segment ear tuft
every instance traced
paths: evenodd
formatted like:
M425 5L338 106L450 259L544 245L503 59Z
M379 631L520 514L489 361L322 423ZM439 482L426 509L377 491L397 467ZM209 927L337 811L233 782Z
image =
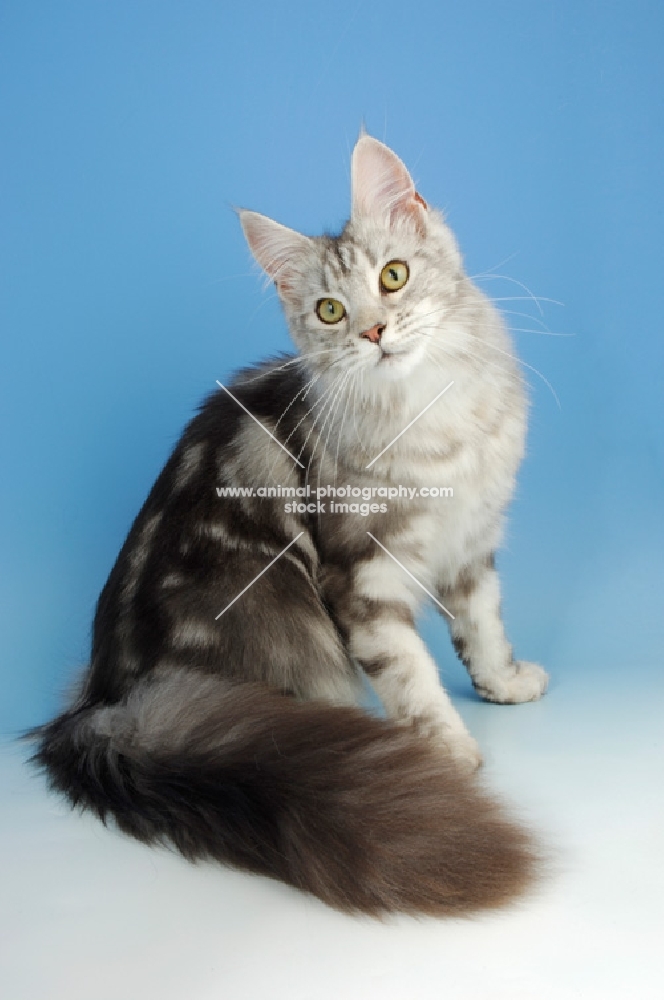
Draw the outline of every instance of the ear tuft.
M352 216L376 218L391 226L398 218L410 219L419 228L423 227L427 205L416 190L412 179L406 167L396 154L381 142L362 131L353 151L351 168L352 188Z

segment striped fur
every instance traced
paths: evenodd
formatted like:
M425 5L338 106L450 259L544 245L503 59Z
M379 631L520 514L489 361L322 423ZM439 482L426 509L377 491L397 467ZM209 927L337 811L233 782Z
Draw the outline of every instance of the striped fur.
M500 617L500 595L493 555L523 449L526 406L520 376L498 314L464 275L459 250L443 219L417 195L404 165L385 146L363 135L353 154L353 217L339 237L307 238L254 213L240 213L250 247L279 291L299 355L279 358L239 373L228 392L216 391L189 424L137 517L97 603L90 666L75 704L33 734L39 741L36 759L59 792L145 842L170 841L189 858L208 857L279 878L346 911L456 913L502 904L526 886L536 868L530 837L481 789L474 774L480 752L440 683L437 668L413 625L427 588L452 612L451 636L478 692L489 700L512 703L541 696L547 676L539 666L514 660ZM386 511L362 513L294 512L279 498L217 496L217 487L453 485L455 499L399 498ZM385 705L388 720L371 719L357 707L364 669ZM389 260L408 262L408 282L393 294L380 289L380 272ZM345 312L340 323L325 326L315 307L326 296L342 302ZM449 380L455 389L420 415ZM416 417L414 428L391 442Z

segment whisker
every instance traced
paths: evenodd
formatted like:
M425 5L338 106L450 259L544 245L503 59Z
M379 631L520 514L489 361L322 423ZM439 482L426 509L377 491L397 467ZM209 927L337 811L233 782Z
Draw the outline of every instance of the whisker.
M553 387L549 381L538 369L519 358L504 350L489 341L480 341L482 343L486 343L487 346L512 360L517 364L522 365L537 374L540 378L549 388L557 404L559 409L562 409L559 398ZM471 333L470 336L478 341L481 340Z
M247 325L251 325L253 322L258 312L266 305L271 302L278 297L275 290L272 294L264 296L259 303L250 316Z
M516 332L533 332L551 336L555 336L572 337L577 335L572 332L551 332L545 322L532 314L508 309L498 309L503 317L511 316L515 316L527 319L537 324L541 329L535 330L510 326L510 321L506 319L509 330Z
M298 391L290 401L276 422L274 430L276 430L284 416L295 402L300 395L304 401L317 382L336 364L342 359L337 358L327 364L306 383ZM315 407L320 401L320 396L305 413L285 439L284 444L288 443L306 417ZM268 472L268 476L272 474L277 460L276 456Z
M276 431L285 415L299 397L303 396L304 399L313 385L322 375L322 373L315 375L303 386L297 392L290 401L282 412L275 424L274 429ZM279 456L276 456L269 470L268 475L271 476ZM288 443L293 432L292 433L285 439Z
M561 332L555 332L548 330L534 329L530 328L514 327L510 325L509 328L511 332L531 333L543 336L562 337L573 337L576 335L572 332L567 333Z
M317 486L320 486L320 478L323 462L327 452L330 436L334 423L334 416L343 398L343 391L350 375L349 371L345 371L341 377L341 381L328 409L328 413L320 430L318 440L321 440L326 425L329 421L328 432L324 444L318 467ZM307 475L316 450L314 447L307 471Z
M359 386L357 380L355 383L353 399L353 420L356 439L359 445L363 446L363 440L360 436L357 423L357 415L358 395L361 402L364 388L363 383L363 377L364 371L362 366L359 373L360 375Z
M328 402L321 413L321 417L325 413L323 421L317 433L317 438L312 450L306 472L307 478L317 448L319 443L323 442L323 434L332 414L337 399L340 391L347 376L347 372L343 371L334 381ZM323 443L323 452L321 456L321 462L324 457L325 451L325 446Z
M543 311L540 304L540 298L534 294L528 286L523 282L511 277L504 275L492 273L474 275L474 280L504 280L512 283L523 289L537 306L537 307L543 317ZM545 301L543 298L541 301Z
M338 401L331 419L325 446L325 452L327 452L327 448L329 444L330 437L342 403L344 399L348 400L348 395L346 391L349 383L352 377L352 369L348 369L346 373L338 394ZM338 427L337 429L337 436L338 434Z
M318 356L327 353L335 353L337 348L330 348L324 350L302 354L293 357L284 364L260 373L254 377L236 382L236 384L247 384L270 375L275 372L280 371L294 364L298 364L308 358Z
M346 396L346 401L342 417L341 424L337 438L337 447L335 456L334 473L334 481L336 486L338 471L338 464L340 447L343 436L343 430L346 418L351 395L349 390ZM351 383L350 387L354 392L355 376L360 366L356 366L355 369L350 369L349 374Z
M500 314L504 316L510 315L512 316L516 316L530 320L546 330L548 330L548 327L544 320L535 316L530 313L522 312L516 310L506 309L499 309ZM494 303L496 300L492 300Z
M512 301L532 301L534 297L530 295L528 296L509 296L491 297L491 302ZM540 296L535 299L536 303L542 302L559 306L564 307L564 303L556 299ZM501 277L499 276L486 276L489 277Z
M538 369L519 358L504 350L489 341L483 340L475 335L467 331L470 337L484 347L488 347L515 362L515 364L520 365L534 372L547 386L551 392L559 409L562 409L559 398L555 390L549 381ZM502 367L498 365L488 359L475 355L465 347L462 350L472 357L484 364L488 364L500 368ZM431 337L433 344L449 356L453 356L451 352L445 352L444 347L435 337ZM423 335L428 336L432 336L423 331Z
M479 363L480 367L487 365L500 371L508 377L515 378L522 383L526 383L526 380L522 373L516 369L508 368L504 365L483 356L474 352L466 346L461 350L463 354L468 357ZM432 347L442 352L445 356L458 362L459 356L459 352L451 351L434 336L429 333L423 333L424 337L429 337L431 342Z
M478 277L489 275L495 272L497 269L502 267L519 255L519 251L515 251L507 257L494 266L487 269L486 271L482 272L478 275L470 275L469 277L471 281Z
M316 427L318 421L328 408L329 403L328 398L335 389L339 381L344 375L339 375L324 392L305 415L306 416L312 412L318 404L322 404L320 410L313 420L310 428L299 452L296 458L300 459L305 451L308 441ZM316 445L315 445L305 473L305 481L308 481L308 475Z

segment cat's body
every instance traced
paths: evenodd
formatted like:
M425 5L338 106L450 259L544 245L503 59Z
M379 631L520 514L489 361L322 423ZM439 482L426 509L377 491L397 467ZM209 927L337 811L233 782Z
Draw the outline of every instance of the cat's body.
M499 315L463 274L455 241L439 215L426 207L400 161L383 145L363 135L353 156L353 217L341 236L310 240L253 213L242 213L243 228L255 256L277 285L301 358L281 359L247 371L211 397L186 430L134 524L98 603L90 668L74 707L41 730L38 757L58 789L144 840L171 840L189 857L209 856L281 878L343 908L379 912L387 909L456 912L503 902L527 880L532 868L528 837L485 797L471 776L480 754L439 682L436 667L415 630L414 617L428 590L447 611L453 640L481 696L500 702L528 701L543 694L547 677L539 666L515 662L503 631L493 556L523 450L526 406L520 377ZM287 494L309 485L308 510L298 514L284 497L218 496L227 487L279 487ZM392 721L374 719L359 711L360 667L368 674ZM343 500L365 504L364 513L334 511L319 487L375 491ZM454 497L424 497L412 491L451 486ZM409 495L378 502L394 486L409 487Z

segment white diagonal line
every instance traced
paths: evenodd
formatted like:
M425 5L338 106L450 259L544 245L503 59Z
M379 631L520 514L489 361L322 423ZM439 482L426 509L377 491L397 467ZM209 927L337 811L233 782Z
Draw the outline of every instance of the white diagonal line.
M302 530L277 556L273 558L269 564L226 606L215 618L215 621L219 619L250 587L280 558L284 555L287 550L305 533Z
M283 450L302 468L305 466L294 456L288 450L237 398L217 379L216 382L247 414L249 416L266 432L279 446Z
M366 532L381 549L408 575L453 621L455 616L429 591L423 585L384 545L368 531Z
M394 438L383 449L364 469L368 469L419 419L454 383L453 379L430 403L426 405L416 417Z

